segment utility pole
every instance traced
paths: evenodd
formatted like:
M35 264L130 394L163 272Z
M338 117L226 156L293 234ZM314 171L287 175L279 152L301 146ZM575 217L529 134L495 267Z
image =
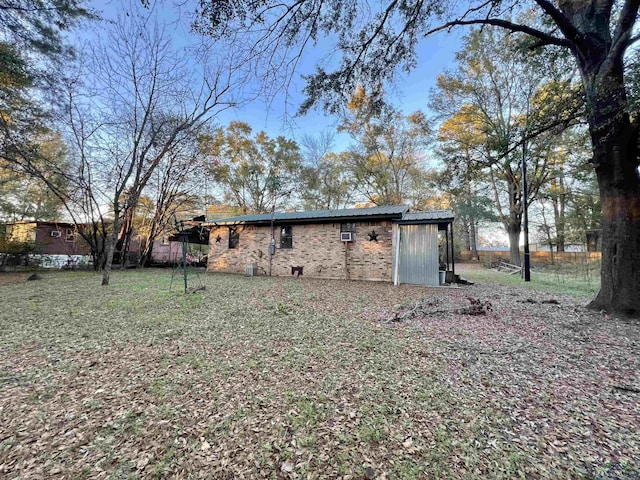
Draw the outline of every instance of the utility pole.
M528 200L527 177L526 152L526 142L525 137L523 137L522 150L522 188L523 202L524 246L524 266L523 270L524 278L525 283L530 281L530 252L529 247L528 214Z
M275 231L275 211L278 197L279 181L270 174L267 180L271 192L273 204L272 202L271 212L270 239L268 250L269 259L268 268L268 275L272 277L273 262L273 258L276 252Z
M180 235L182 244L182 260L183 272L184 290L185 295L188 290L187 267L187 233L183 230Z
M268 275L272 277L272 271L273 257L275 253L275 205L276 201L274 197L274 202L272 206L271 212L270 239L268 250L269 261L268 266Z

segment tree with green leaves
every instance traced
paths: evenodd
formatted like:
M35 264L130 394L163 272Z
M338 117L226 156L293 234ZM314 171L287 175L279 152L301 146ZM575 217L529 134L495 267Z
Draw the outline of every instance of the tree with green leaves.
M397 80L398 68L412 69L418 61L416 48L422 38L437 32L468 25L490 25L529 36L532 40L531 47L546 51L564 49L570 53L580 74L593 153L592 158L598 182L602 206L603 255L600 292L590 305L595 308L640 315L640 236L640 180L638 150L638 120L630 107L625 55L640 38L634 34L640 6L639 0L535 0L515 2L475 0L465 3L428 0L387 1L375 6L363 1L339 2L324 0L300 0L296 2L223 0L199 0L197 29L215 36L228 37L232 34L258 45L262 64L277 79L282 72L290 73L292 69L283 69L281 65L294 66L304 53L306 47L323 38L330 38L341 54L341 61L327 66L319 65L315 73L306 79L307 100L302 106L303 111L319 103L332 112L346 103L358 85L364 84L375 100L380 100L386 82ZM529 9L530 16L518 17L519 12Z
M46 59L56 62L61 56L70 55L72 51L64 38L64 33L79 23L82 19L93 18L94 14L86 6L86 0L6 0L0 6L0 35L3 41L17 45L23 54L34 57L38 55L40 61ZM40 68L34 64L32 68Z
M300 173L301 187L300 197L303 203L303 208L307 210L318 210L347 208L355 199L353 179L352 173L348 168L350 152L343 152L337 153L329 152L321 158L317 164L312 166L304 165Z
M0 168L12 173L11 180L2 187L14 190L2 192L3 204L11 197L11 209L16 207L20 214L34 219L45 218L50 219L58 213L74 190L70 182L68 158L64 158L63 146L58 133L62 126L57 123L60 116L57 109L64 81L64 72L74 53L65 36L67 32L78 26L83 20L96 18L83 0L13 0L3 2L0 6L0 134L2 138L0 149ZM98 230L87 227L79 232L85 233Z
M299 193L303 208L309 210L339 209L346 208L354 199L352 175L347 167L348 157L348 152L333 153L333 135L323 132L317 136L304 135L301 140L301 149L303 164L300 173L301 188Z
M567 200L565 210L565 224L567 241L583 244L587 244L587 251L594 252L601 249L601 233L602 211L596 178L592 163L575 168L572 172L572 179L573 183L571 194Z
M564 251L567 244L571 242L585 244L586 239L583 233L577 234L572 229L572 225L568 223L569 206L573 203L575 195L586 192L590 185L595 188L595 176L592 165L588 161L590 155L589 142L584 126L577 126L545 140L549 171L547 182L542 186L539 196L540 207L545 213L541 229L546 235L545 242L549 243L550 247L555 246L558 252ZM597 187L590 192L597 196ZM545 211L551 212L548 216Z
M465 247L472 252L472 259L477 259L478 224L483 221L498 221L494 205L490 198L491 194L489 184L483 173L484 152L483 147L488 138L476 106L464 105L442 123L437 136L438 146L436 153L443 163L443 167L437 174L436 185L448 195L457 220L456 225L462 230Z
M243 122L233 121L225 128L219 128L207 135L200 136L200 150L206 157L205 169L221 187L224 193L226 202L238 207L245 213L266 213L275 208L287 205L292 195L297 189L297 180L302 167L302 160L297 142L280 136L272 140L263 130L254 135L250 126Z
M425 151L431 134L425 115L420 111L405 115L386 104L380 111L373 105L364 88L358 88L347 105L348 109L340 129L349 133L355 142L347 158L347 166L352 175L354 188L370 203L377 205L398 205L408 203L415 205L425 184L426 174L426 158Z
M438 113L448 118L440 132L441 143L464 147L467 157L476 173L480 172L487 179L498 216L509 238L510 262L519 266L521 259L519 244L523 226L524 200L522 185L522 171L523 155L528 165L528 189L527 202L531 203L535 200L549 173L549 162L544 150L545 140L541 134L523 141L534 128L544 131L547 124L533 113L532 106L536 96L545 84L546 78L513 53L520 46L518 40L501 30L489 28L473 30L465 39L463 49L456 54L457 69L439 76L431 104ZM444 157L445 163L455 161L454 157Z
M54 185L57 191L64 193L67 186L66 177L60 174L68 165L66 148L59 134L38 138L37 143L39 147L40 154L31 160L32 164L41 170L43 178L35 177L25 172L16 163L0 160L0 219L9 220L23 220L46 221L57 220L63 206L60 196L56 195L50 185ZM56 168L49 167L56 164Z
M38 168L30 162L40 163L38 139L47 137L51 128L51 108L45 108L46 100L55 103L57 89L60 85L62 66L72 57L73 51L66 41L64 34L84 19L93 18L92 13L83 6L84 0L10 0L0 4L0 134L2 138L0 157L3 161L17 166L20 170L37 176Z

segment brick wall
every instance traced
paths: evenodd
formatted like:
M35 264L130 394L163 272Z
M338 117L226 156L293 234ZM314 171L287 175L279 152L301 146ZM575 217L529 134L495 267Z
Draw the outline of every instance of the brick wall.
M392 225L390 221L383 222L356 222L355 242L345 244L340 241L340 223L293 225L293 249L280 249L280 227L275 228L276 252L272 260L272 275L281 276L290 276L292 267L303 267L303 275L309 277L392 281L393 269L392 261L393 247ZM269 268L269 259L268 248L271 236L271 229L267 226L236 226L240 236L238 247L234 249L229 249L229 227L213 227L210 234L210 247L208 265L209 271L244 273L246 264L257 263L260 275L268 274ZM373 230L378 234L377 241L369 241L368 234Z

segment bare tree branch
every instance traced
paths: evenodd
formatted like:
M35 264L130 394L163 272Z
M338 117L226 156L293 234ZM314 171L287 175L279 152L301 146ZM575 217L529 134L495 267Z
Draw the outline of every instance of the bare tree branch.
M425 33L425 37L440 31L448 30L455 26L474 25L490 25L500 27L515 32L521 32L532 36L540 40L541 45L555 45L565 47L571 47L571 42L565 39L551 35L539 30L523 25L500 19L476 19L472 20L455 20L448 22Z

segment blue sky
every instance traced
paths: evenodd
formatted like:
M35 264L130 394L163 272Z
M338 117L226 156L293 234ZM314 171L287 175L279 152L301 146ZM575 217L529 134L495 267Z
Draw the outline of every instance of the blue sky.
M324 53L320 47L308 53L288 92L288 100L283 92L266 104L257 100L240 108L225 111L217 118L217 122L223 126L234 120L246 122L256 131L264 130L271 137L282 135L299 140L306 134L313 135L323 131L335 132L339 120L318 110L312 111L304 116L292 117L303 98L301 92L305 84L300 75L312 72L317 61ZM407 114L420 109L428 113L427 106L429 91L435 84L437 76L448 68L454 68L454 53L460 48L462 31L458 30L451 33L443 32L424 40L418 47L418 67L408 74L404 73L400 74L396 85L388 89L391 93L390 102ZM174 8L172 1L155 1L155 8L160 19L169 23L167 29L178 45L187 41L190 36L188 18L190 13L188 4L179 11ZM112 19L121 10L149 12L142 9L140 0L91 0L90 5L107 19ZM336 135L336 152L348 148L349 140L345 134Z
M418 67L408 74L401 73L395 86L388 89L391 95L390 99L392 103L406 113L411 113L417 110L427 111L428 96L431 88L435 86L437 76L448 68L454 68L454 56L461 43L459 32L452 34L443 33L426 40L420 45ZM305 133L311 134L324 130L336 131L339 121L338 117L328 115L320 110L314 110L303 116L297 116L284 121L285 107L285 97L284 93L272 101L269 106L256 102L241 109L224 114L228 119L244 121L251 124L255 129L265 129L270 135L281 134L300 137ZM289 113L293 114L303 100L302 91L305 85L301 75L312 73L315 65L316 52L309 52L309 60L302 63L301 68L296 77L295 85L289 91ZM335 138L339 143L348 142L346 135Z

